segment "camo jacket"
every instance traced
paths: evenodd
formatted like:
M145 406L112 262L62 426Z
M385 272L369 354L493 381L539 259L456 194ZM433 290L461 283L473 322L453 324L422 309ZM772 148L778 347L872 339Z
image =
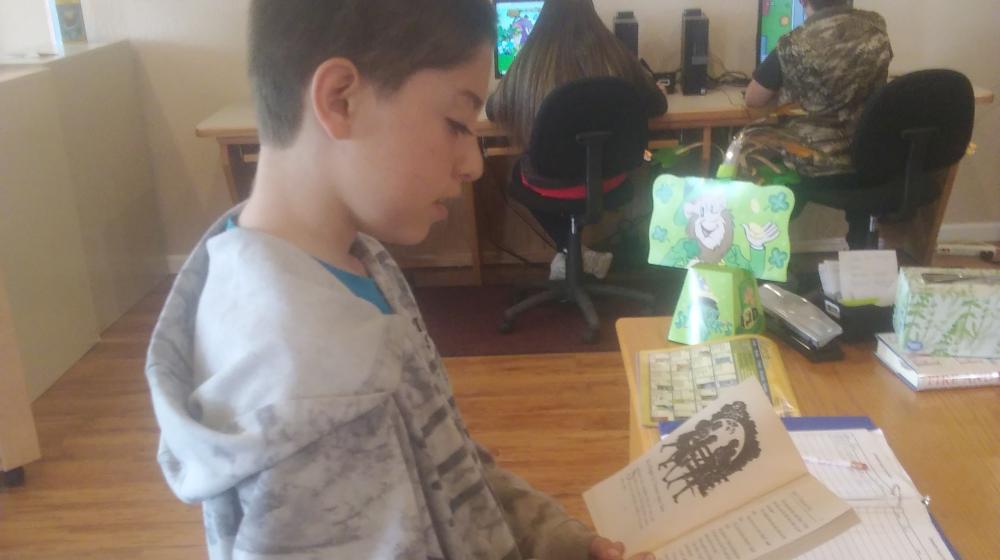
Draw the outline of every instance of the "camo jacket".
M782 37L776 47L783 76L780 103L798 103L807 114L790 118L780 125L812 153L808 155L786 154L786 161L804 175L814 176L850 172L852 168L849 148L858 120L868 97L887 82L889 64L893 56L884 18L877 13L842 7L835 7L818 11L809 18L804 25Z

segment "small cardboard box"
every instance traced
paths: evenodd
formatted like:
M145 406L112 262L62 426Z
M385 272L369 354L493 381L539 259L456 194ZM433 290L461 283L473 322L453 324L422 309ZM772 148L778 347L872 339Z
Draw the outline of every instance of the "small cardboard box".
M866 305L860 306L847 306L842 303L824 295L820 304L824 311L842 327L843 333L840 338L846 342L873 341L876 334L893 330L893 307L889 306Z
M987 269L964 269L918 268L901 268L897 291L896 307L893 318L894 329L905 351L942 356L993 358L1000 358L1000 271Z
M744 334L756 334L764 331L764 319L756 281L749 271L739 268L702 264L697 264L689 269L671 322L668 340L684 344L697 344L710 340Z

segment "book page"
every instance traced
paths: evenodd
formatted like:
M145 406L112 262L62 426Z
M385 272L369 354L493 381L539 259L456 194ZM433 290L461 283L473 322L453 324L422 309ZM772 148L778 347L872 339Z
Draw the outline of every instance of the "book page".
M742 507L653 552L658 560L747 560L778 557L787 558L802 551L813 549L857 522L857 518L848 506L812 477L807 475ZM823 530L834 525L833 532Z
M722 392L719 398L694 416L632 464L584 493L583 497L600 535L624 542L628 550L655 550L691 530L808 474L799 454L756 379L748 379L737 386Z

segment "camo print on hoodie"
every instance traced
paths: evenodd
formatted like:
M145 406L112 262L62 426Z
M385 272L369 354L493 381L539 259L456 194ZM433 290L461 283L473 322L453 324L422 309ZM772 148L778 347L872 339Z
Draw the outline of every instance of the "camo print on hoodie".
M791 118L781 126L805 146L815 151L817 155L809 157L787 156L788 162L802 174L811 176L850 172L852 168L849 148L858 119L869 96L887 81L889 65L893 56L884 18L877 13L842 7L834 7L817 11L801 26L780 39L777 48L783 79L780 103L799 103L809 115Z

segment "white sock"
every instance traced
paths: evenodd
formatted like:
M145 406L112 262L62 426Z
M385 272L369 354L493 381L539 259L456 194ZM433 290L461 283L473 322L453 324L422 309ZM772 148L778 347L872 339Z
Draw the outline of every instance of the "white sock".
M600 279L604 279L607 275L613 260L613 254L609 252L599 252L583 247L583 268L584 272L588 273Z
M561 251L557 251L551 262L549 280L558 280L565 279L566 275L566 254Z

